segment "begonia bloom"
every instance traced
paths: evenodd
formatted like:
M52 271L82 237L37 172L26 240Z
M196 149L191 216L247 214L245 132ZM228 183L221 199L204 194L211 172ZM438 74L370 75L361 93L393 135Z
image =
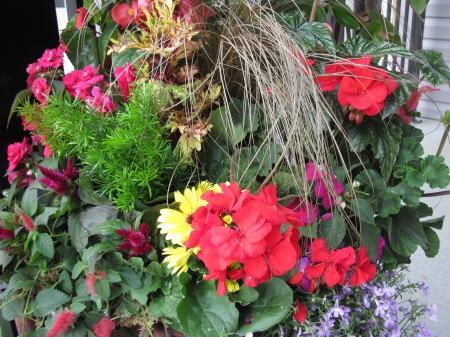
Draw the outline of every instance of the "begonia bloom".
M130 93L130 84L135 81L135 77L134 73L136 69L131 63L127 62L124 67L117 67L114 73L119 85L123 99L126 100L128 97Z
M117 110L117 104L113 102L111 98L107 95L101 92L100 88L96 86L94 86L91 92L92 96L86 96L86 101L90 105L96 110L105 115L110 112L113 111Z
M78 12L75 25L78 30L82 29L86 21L86 19L88 12L86 8L82 7L75 10Z
M64 50L58 46L56 49L46 49L42 57L38 59L38 61L39 65L43 68L57 68L64 64L63 63L63 58Z
M9 164L7 171L12 171L17 167L19 163L24 162L24 161L32 151L33 150L32 145L27 144L27 140L28 141L26 137L24 137L23 141L19 143L19 142L8 145L7 152L7 153Z

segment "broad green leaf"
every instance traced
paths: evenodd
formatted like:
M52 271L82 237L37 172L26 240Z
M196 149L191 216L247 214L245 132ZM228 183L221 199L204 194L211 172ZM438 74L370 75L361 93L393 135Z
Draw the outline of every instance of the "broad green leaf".
M433 209L426 204L422 202L421 201L417 207L415 207L415 208L418 213L419 218L421 218L431 216L433 215Z
M408 184L409 186L414 187L421 187L426 183L426 179L422 174L421 172L414 168L413 167L404 165L393 173L393 176L400 179Z
M39 235L38 233L35 242L35 244L37 251L41 253L43 255L51 259L53 258L54 254L54 245L52 240L50 236L46 233L40 233Z
M365 55L370 55L373 57L382 57L386 55L389 55L401 57L405 57L413 60L417 60L417 57L415 56L405 48L396 44L385 42L378 42L372 41L365 39L362 35L357 35L340 45L339 51L349 56L355 57L359 57Z
M441 230L443 227L444 220L445 216L442 216L437 218L424 221L422 221L422 223L425 227L426 226Z
M362 30L361 33L364 38L369 40L373 40L375 36L376 36L383 31L383 25L381 22L375 21L371 21L365 25Z
M121 220L109 220L94 228L90 233L90 235L98 234L112 236L121 237L114 231L118 230L127 229L129 230L131 226L128 222Z
M139 50L134 48L129 48L120 53L115 53L111 54L112 62L112 68L115 69L120 66L124 67L125 66L127 62L134 63L138 61L140 57L145 56L145 52Z
M94 282L94 289L98 296L105 300L108 300L110 296L110 288L107 279L96 279Z
M108 221L117 219L118 212L113 206L103 205L99 206L91 207L82 212L78 214L77 218L85 229L89 232L93 231L102 224Z
M255 332L264 331L268 329L282 321L290 311L293 299L293 291L284 281L275 277L255 287L259 295L257 300L246 307L245 310L241 311L241 317L246 317L251 316L252 320L251 324L242 326L238 332L239 335L244 335L249 332Z
M66 28L61 34L61 38L63 42L67 45L69 51L66 50L66 53L71 63L74 65L75 69L82 70L86 65L95 65L94 56L92 41L90 36L86 36L86 30L78 30L75 25L76 17L75 15L68 23Z
M436 256L438 254L440 246L440 241L438 236L434 230L429 227L425 226L423 228L425 234L427 238L427 242L426 249L424 249L424 251L427 257L432 258Z
M393 193L386 187L381 177L377 171L368 169L369 170L361 172L355 179L366 186L364 192L369 196L365 198L370 203L376 213L377 211L381 217L385 217L390 214L395 214L400 210L401 204L401 200L400 196Z
M44 212L40 214L36 217L34 221L36 226L43 225L47 225L50 217L59 212L59 208L57 207L45 207Z
M442 53L437 51L431 50L422 50L416 52L416 55L419 59L418 65L423 74L429 82L436 86L446 83L450 83L450 70L448 66L444 60Z
M292 3L295 7L292 8L292 10L296 10L298 8L306 14L306 18L309 19L311 14L314 0L303 0L305 1L293 2ZM318 6L314 21L316 22L320 22L322 23L327 21L327 15L324 9L320 6ZM271 3L277 3L277 1L271 1ZM289 1L285 3L290 3L290 1Z
M259 295L258 291L254 288L249 287L242 285L244 286L240 286L240 288L238 292L232 293L229 295L230 299L234 302L239 302L242 306L246 306L255 301L258 299Z
M111 269L108 269L106 272L108 282L112 282L111 283L115 282L119 282L121 281L121 277L120 277L119 273Z
M407 257L414 253L419 245L426 250L427 238L424 232L423 227L419 220L417 212L414 208L407 206L403 206L397 214L391 214L392 222L388 229L388 233L392 248L397 253Z
M102 66L104 63L105 58L107 51L107 46L110 40L110 39L118 27L118 23L114 22L104 27L106 28L102 29L102 33L99 39L99 47L100 59Z
M12 321L14 319L23 315L24 303L24 299L20 297L14 299L6 304L5 305L2 309L2 314L4 318L8 321Z
M393 193L400 196L404 203L409 206L418 206L420 202L420 198L422 197L422 192L419 188L415 187L411 187L411 186L404 182L401 183L391 188L392 193Z
M307 237L310 238L318 238L318 225L317 223L313 223L299 228L301 236Z
M57 309L60 306L66 303L69 299L69 297L63 293L57 290L53 289L45 289L38 293L36 297L34 315L38 317L42 317L46 316Z
M86 307L87 306L81 303L72 303L70 306L70 310L77 314L81 313Z
M71 293L73 289L72 283L69 275L67 271L65 270L63 270L59 276L58 285L60 288L62 290L67 293Z
M94 261L99 260L97 259L101 258L102 253L104 253L110 251L114 251L117 247L115 243L104 241L106 242L101 242L94 245L94 246L90 247L83 252L82 257L82 261L85 263L89 263L90 266L93 266Z
M58 337L85 337L86 335L86 328L84 323L75 323L73 328L70 328L66 333L58 335L60 336Z
M368 224L363 222L361 225L360 234L362 239L361 243L361 247L368 246L368 251L367 249L368 255L373 259L371 260L376 261L376 257L378 252L378 246L381 233L381 232L380 228Z
M68 222L68 232L71 239L72 244L78 252L82 253L84 251L88 241L88 232L84 228L77 218L77 214L73 213L69 215Z
M130 291L131 297L142 305L146 305L148 301L148 294L153 291L157 290L159 287L155 286L156 282L154 281L159 281L160 283L160 279L147 276L144 272L144 276L142 279L142 286L139 288L131 288Z
M429 0L408 0L409 4L413 7L414 10L417 14L418 15L422 14L426 8L428 4Z
M294 38L297 40L303 41L312 51L316 51L316 45L321 45L329 54L336 55L336 49L332 36L331 38L329 29L322 23L318 22L305 22L295 31ZM307 42L311 42L308 44Z
M8 265L14 258L14 256L10 255L9 254L9 253L3 250L0 250L0 264L4 271Z
M331 219L323 221L319 224L319 228L321 233L321 237L325 240L327 247L333 248L337 248L341 243L346 233L346 227L341 215L339 211L334 211Z
M342 25L349 28L354 29L359 29L360 27L359 21L356 16L353 12L348 6L343 3L339 2L335 0L331 0L329 3L329 7L331 11L332 16Z
M44 328L39 328L39 329L32 331L25 335L25 337L46 337L48 330ZM3 336L6 337L8 336Z
M187 286L186 296L180 303L177 308L177 312L183 332L186 336L206 337L223 336L223 334L235 333L238 323L239 313L234 304L230 302L227 296L218 297L215 282L211 280L207 282L202 281L196 285Z
M36 212L38 208L38 190L33 188L27 188L24 193L22 199L21 205L21 209L30 217L34 217L33 216Z
M136 273L130 268L126 267L121 267L123 268L117 269L117 270L119 274L122 279L122 284L131 288L140 288L142 285L140 279Z
M7 122L7 127L14 113L17 108L26 97L30 97L32 94L32 90L31 88L29 89L25 89L17 93L13 101L13 102Z
M99 206L104 205L111 205L112 201L96 192L91 188L84 186L80 186L77 190L77 196L85 203Z
M437 157L432 155L428 155L421 163L422 171L423 176L425 177L427 182L431 188L444 188L448 186L450 182L450 174L449 176L450 171L448 167L444 162L445 158L442 156Z
M349 201L349 203L356 216L362 221L369 224L374 225L375 225L374 218L374 214L372 209L369 204L365 199L361 198L355 198Z
M400 148L397 160L395 166L400 167L409 162L417 159L424 154L424 150L421 144L416 140L412 138L407 138L403 137L401 141Z
M74 266L72 272L72 279L76 279L81 273L83 270L87 268L87 266L84 262L78 261Z
M144 262L143 262L142 258L138 257L133 257L129 259L128 262L134 269L139 269L137 270L143 269Z
M348 132L351 143L356 151L363 151L369 144L374 154L375 158L379 159L382 176L384 181L387 181L390 175L398 154L402 133L402 122L399 116L392 116L387 123L377 116L372 118L364 118L360 124L351 124Z
M70 247L65 251L62 263L65 269L69 270L67 271L72 271L77 262L78 254L75 248L74 247Z

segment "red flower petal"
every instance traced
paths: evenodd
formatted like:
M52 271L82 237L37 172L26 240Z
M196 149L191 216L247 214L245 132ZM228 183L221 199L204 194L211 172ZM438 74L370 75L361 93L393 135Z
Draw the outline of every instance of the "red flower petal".
M296 304L296 309L294 314L293 315L294 318L298 321L303 324L306 319L307 315L307 307L299 301L297 301Z

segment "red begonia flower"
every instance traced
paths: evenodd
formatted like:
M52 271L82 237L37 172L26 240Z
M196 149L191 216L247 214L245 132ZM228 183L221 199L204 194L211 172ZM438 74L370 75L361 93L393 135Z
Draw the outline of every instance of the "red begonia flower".
M82 28L85 23L86 17L88 13L87 9L83 7L82 7L75 10L79 13L77 16L75 25L78 30L82 29Z
M307 307L299 301L297 299L295 311L293 315L294 318L302 324L303 324L306 319L307 315Z
M374 277L376 272L376 268L375 264L371 263L367 253L367 247L361 247L358 251L356 262L352 267L353 269L353 273L348 282L349 285L354 286L358 286L369 281Z
M127 99L130 93L130 84L135 81L135 77L134 73L136 69L131 63L127 62L124 67L117 67L115 71L114 70L114 75L116 78L118 82L123 100Z
M412 111L416 109L419 103L420 98L423 93L430 92L438 91L441 89L431 87L429 86L423 86L419 89L415 89L406 103L409 111Z

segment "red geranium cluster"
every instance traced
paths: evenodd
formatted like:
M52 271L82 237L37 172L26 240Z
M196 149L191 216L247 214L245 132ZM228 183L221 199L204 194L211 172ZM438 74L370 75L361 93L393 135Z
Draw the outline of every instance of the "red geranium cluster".
M291 210L278 204L276 187L272 185L266 187L256 196L250 194L249 190L242 191L238 184L234 183L230 185L221 184L222 193L215 193L210 190L203 194L202 199L209 203L205 206L199 207L191 218L191 225L194 230L184 245L188 248L201 247L197 257L204 262L209 272L205 279L215 279L219 281L217 291L221 297L226 293L226 279L234 280L243 279L246 286L254 287L274 276L281 276L294 267L300 256L300 247L298 243L300 234L296 227L305 225L299 218L304 215ZM283 231L281 226L287 224L293 225Z
M310 286L307 290L311 292L315 291L320 284L326 283L329 289L338 284L343 285L347 284L351 286L357 286L369 281L375 276L376 270L376 265L371 262L367 252L367 247L360 247L357 254L352 247L345 247L337 250L326 248L324 239L317 239L312 242L310 253L310 265L306 266L303 273L299 272L288 282L292 284L298 283L293 280L300 281L304 275L310 282ZM352 272L351 275L347 282L347 272Z
M370 55L357 59L345 60L341 60L329 65L325 69L324 74L317 76L317 81L322 92L327 91L332 91L339 83L338 96L338 101L344 107L344 111L351 111L350 116L350 120L356 119L357 124L361 122L363 115L373 116L379 113L384 107L384 103L387 96L397 89L397 84L396 80L391 78L385 70L375 68L370 66L371 56Z

